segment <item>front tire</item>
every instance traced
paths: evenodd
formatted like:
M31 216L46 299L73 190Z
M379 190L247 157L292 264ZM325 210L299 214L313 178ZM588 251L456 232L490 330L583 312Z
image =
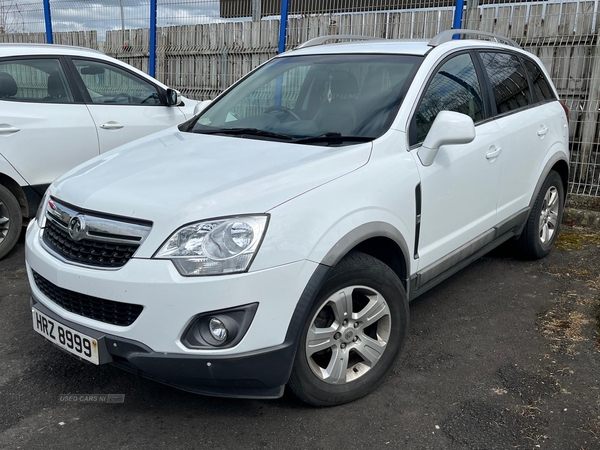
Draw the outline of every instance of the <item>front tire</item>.
M545 181L537 197L524 229L518 241L518 246L523 256L532 259L540 259L549 254L558 235L564 207L564 190L561 176L556 171L551 171Z
M0 185L0 260L10 252L16 243L20 235L22 227L22 216L20 206L12 192L2 185Z
M331 270L320 291L304 325L289 384L295 395L305 402L315 406L332 406L354 401L373 391L383 380L397 359L407 336L409 309L405 290L396 274L384 263L366 254L354 252L344 258Z

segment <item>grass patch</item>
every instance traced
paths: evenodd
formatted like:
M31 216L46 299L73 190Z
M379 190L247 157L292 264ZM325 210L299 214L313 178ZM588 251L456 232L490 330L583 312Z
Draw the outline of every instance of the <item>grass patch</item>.
M559 249L566 250L582 249L584 247L582 235L578 233L570 231L566 231L559 234L555 243L555 247Z
M583 235L583 239L587 242L594 245L600 245L600 233L595 233L597 234L589 234Z
M570 355L576 354L575 347L576 343L589 340L584 335L584 327L594 320L587 317L582 313L578 311L573 311L569 312L552 309L541 316L541 333L555 343L550 347L556 352L563 352Z

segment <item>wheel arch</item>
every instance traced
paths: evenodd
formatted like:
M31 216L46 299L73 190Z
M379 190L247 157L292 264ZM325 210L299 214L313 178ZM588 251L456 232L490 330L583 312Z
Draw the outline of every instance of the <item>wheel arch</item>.
M409 249L405 239L397 229L388 223L382 222L371 222L358 227L343 236L324 257L321 263L332 268L348 254L353 251L359 251L369 255L381 261L389 267L397 274L408 293L409 285L408 281L410 268Z
M566 199L569 181L570 168L568 163L565 159L560 159L552 165L551 171L556 171L561 177L564 193L564 199Z
M529 206L530 210L532 209L536 199L541 189L543 184L551 171L553 170L558 172L561 177L563 185L565 198L566 198L569 179L569 167L568 158L566 154L562 152L555 152L546 162L538 180L532 195Z
M29 202L25 193L22 187L13 179L7 175L0 172L0 184L7 188L15 197L19 203L23 217L29 217Z

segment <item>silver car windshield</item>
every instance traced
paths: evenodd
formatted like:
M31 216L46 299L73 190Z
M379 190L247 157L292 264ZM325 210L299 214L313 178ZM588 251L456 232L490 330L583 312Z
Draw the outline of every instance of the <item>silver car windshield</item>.
M188 130L198 133L234 135L240 137L278 140L310 144L345 144L375 139L389 129L405 94L423 58L419 56L384 54L338 54L332 55L290 56L274 59L249 75L202 113Z

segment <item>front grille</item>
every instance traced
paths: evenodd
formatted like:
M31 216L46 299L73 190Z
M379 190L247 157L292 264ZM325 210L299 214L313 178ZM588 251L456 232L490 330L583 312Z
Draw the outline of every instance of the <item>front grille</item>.
M111 301L75 292L56 286L34 271L33 275L36 286L46 297L64 309L75 314L95 320L114 325L125 326L131 325L139 316L144 306L133 304Z
M124 266L138 249L139 245L131 244L120 244L97 241L86 239L76 242L69 236L68 232L64 230L51 220L47 220L43 235L43 241L49 248L64 258L69 261L97 267L110 268L118 268Z

